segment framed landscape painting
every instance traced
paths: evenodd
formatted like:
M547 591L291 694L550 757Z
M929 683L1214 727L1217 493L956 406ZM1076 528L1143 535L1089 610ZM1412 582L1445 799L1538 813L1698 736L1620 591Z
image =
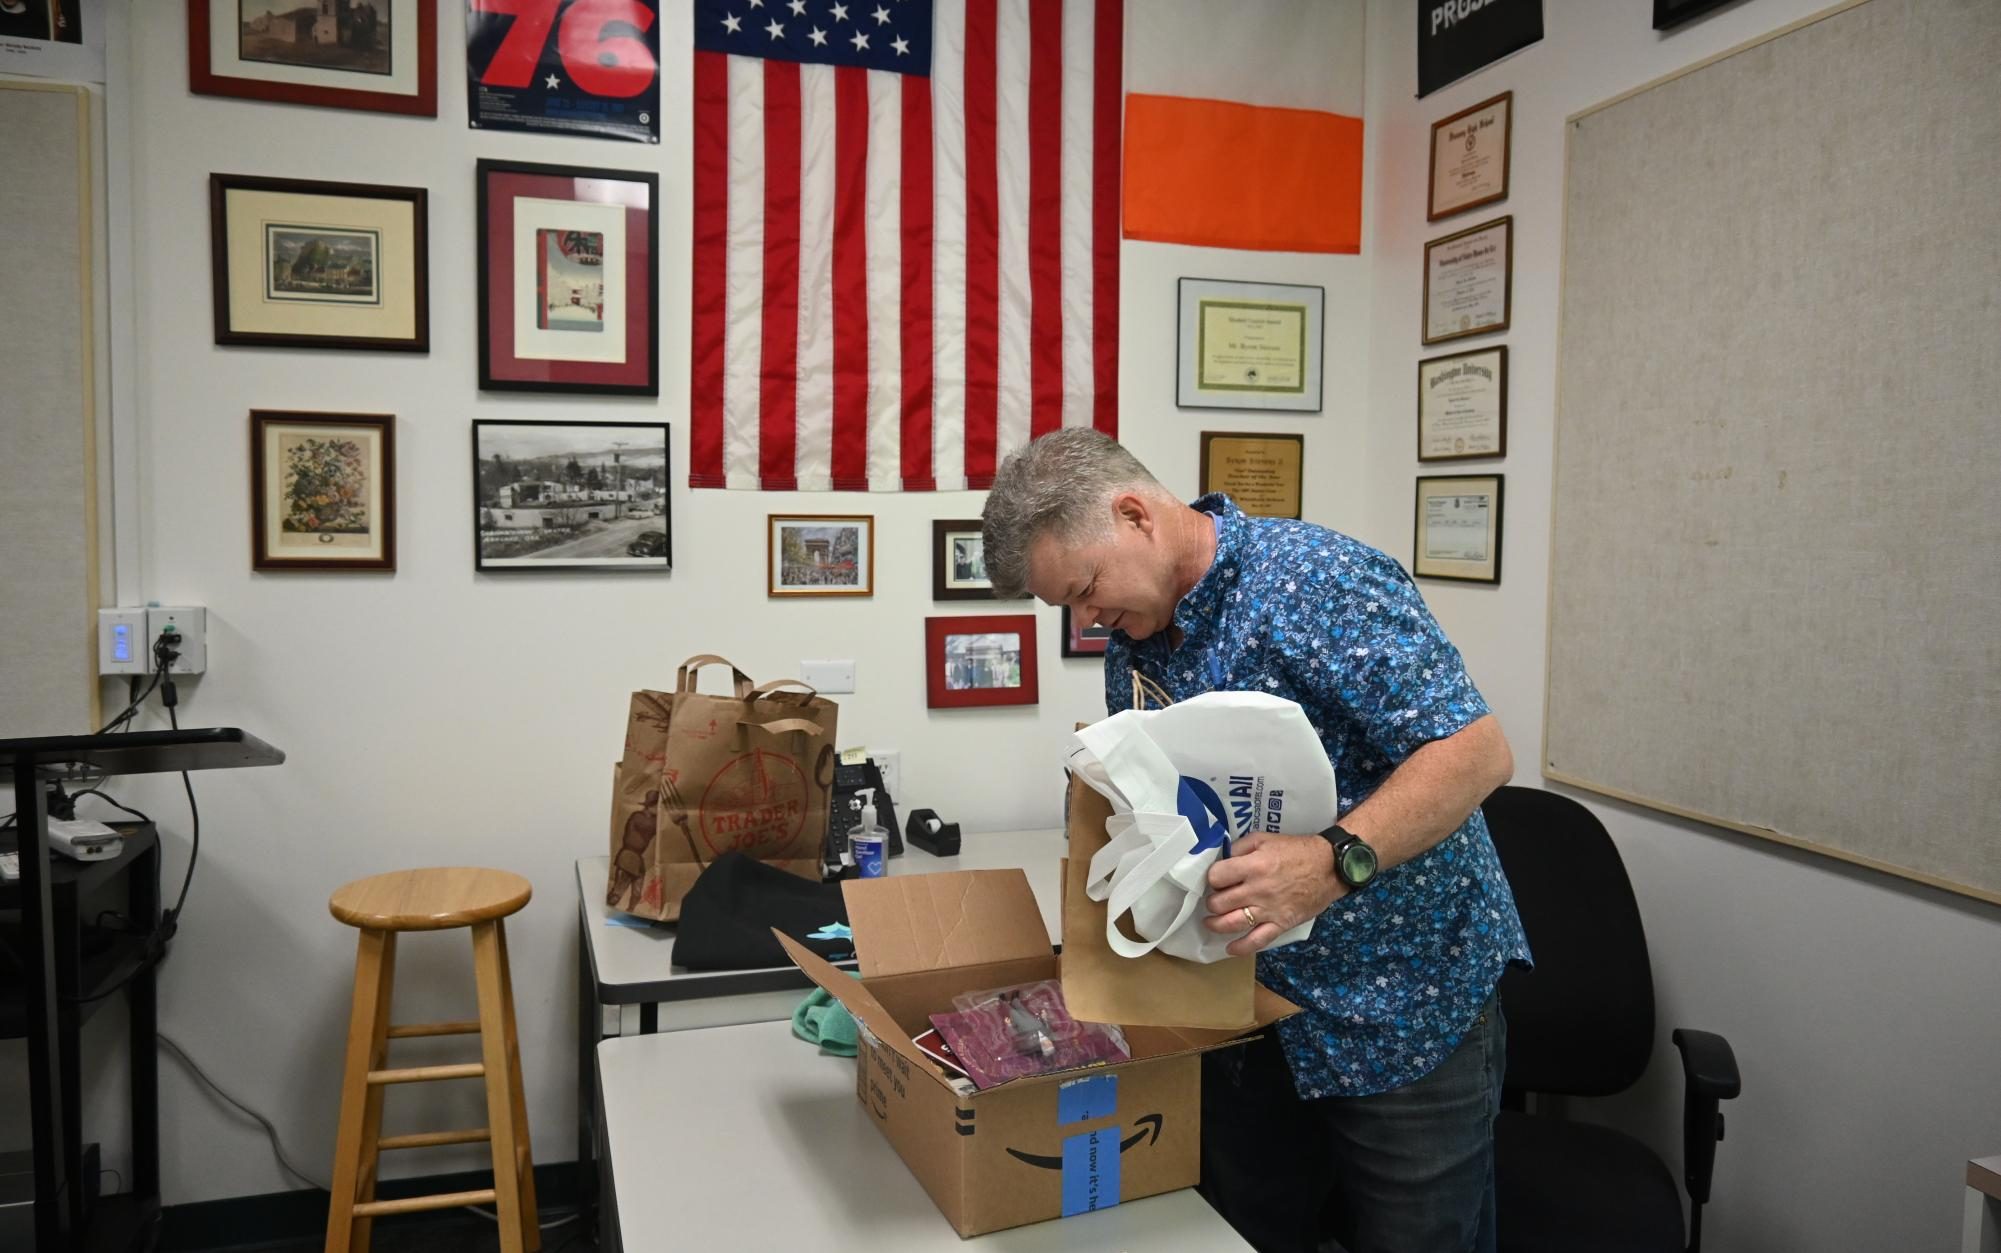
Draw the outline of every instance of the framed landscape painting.
M197 94L429 117L437 114L438 8L437 0L187 0L190 90Z
M215 174L210 175L212 291L215 342L220 345L427 352L429 348L427 192L417 188Z

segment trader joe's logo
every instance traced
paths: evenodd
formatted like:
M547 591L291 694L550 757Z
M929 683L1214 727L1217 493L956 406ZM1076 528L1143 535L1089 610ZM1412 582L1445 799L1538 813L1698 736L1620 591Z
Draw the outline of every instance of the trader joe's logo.
M732 759L712 778L699 804L701 835L714 854L735 850L768 860L795 849L808 812L809 783L799 765L787 757L759 749ZM810 849L795 855L812 856Z

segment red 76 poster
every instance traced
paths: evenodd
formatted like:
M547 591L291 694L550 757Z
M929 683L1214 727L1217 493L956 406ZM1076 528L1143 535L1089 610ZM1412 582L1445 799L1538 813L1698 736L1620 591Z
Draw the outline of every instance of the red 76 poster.
M652 143L660 142L658 0L467 0L469 122L473 128L575 133Z

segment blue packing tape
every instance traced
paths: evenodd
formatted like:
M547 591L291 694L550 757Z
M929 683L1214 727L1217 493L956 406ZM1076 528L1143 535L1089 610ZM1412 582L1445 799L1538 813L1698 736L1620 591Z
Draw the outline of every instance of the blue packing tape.
M1117 1125L1072 1136L1062 1142L1062 1212L1064 1217L1110 1208L1119 1204L1121 1193L1121 1152Z
M1068 1125L1113 1116L1117 1108L1117 1074L1105 1074L1071 1080L1060 1084L1058 1091L1058 1125Z

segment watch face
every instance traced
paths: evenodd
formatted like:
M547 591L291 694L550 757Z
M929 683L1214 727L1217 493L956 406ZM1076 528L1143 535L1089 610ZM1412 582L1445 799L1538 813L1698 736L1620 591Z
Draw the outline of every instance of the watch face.
M1351 886L1359 886L1368 882L1375 874L1377 867L1377 857L1372 848L1365 843L1355 841L1348 844L1341 852L1341 875Z

